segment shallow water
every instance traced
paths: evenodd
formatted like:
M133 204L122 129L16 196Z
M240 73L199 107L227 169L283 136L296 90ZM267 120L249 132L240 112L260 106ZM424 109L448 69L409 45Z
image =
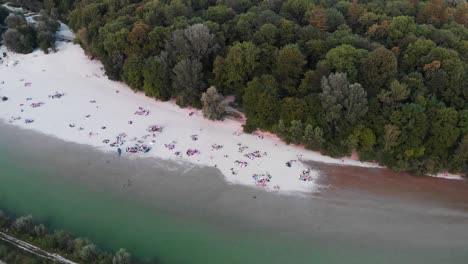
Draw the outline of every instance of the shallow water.
M95 240L100 246L110 249L127 248L138 257L159 263L465 263L468 258L468 213L460 208L412 199L378 195L371 192L362 192L356 188L324 189L322 193L297 197L266 193L254 188L226 184L221 174L217 170L152 159L127 159L104 153L87 146L68 143L29 131L0 125L0 208L19 215L29 213L53 227L66 229Z

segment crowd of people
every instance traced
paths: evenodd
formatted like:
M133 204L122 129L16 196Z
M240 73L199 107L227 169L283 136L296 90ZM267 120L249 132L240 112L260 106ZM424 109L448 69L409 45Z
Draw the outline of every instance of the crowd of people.
M252 177L258 186L265 187L267 186L267 183L269 183L272 177L270 174L271 173L265 172L267 173L254 174Z

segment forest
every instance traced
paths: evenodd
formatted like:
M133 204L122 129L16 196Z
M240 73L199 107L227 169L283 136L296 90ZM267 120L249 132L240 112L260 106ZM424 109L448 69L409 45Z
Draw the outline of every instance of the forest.
M124 81L134 90L144 91L147 96L162 100L176 99L177 105L201 108L211 100L200 100L209 87L214 87L209 93L219 99L218 93L225 95L235 95L237 106L245 113L246 121L244 129L248 133L259 130L275 133L287 142L336 157L358 154L361 160L378 162L393 169L418 174L443 172L468 173L468 3L464 0L351 0L67 0L16 0L20 4L34 11L43 10L48 16L66 22L76 34L77 41L90 57L101 60L110 79ZM216 113L209 118L223 118Z

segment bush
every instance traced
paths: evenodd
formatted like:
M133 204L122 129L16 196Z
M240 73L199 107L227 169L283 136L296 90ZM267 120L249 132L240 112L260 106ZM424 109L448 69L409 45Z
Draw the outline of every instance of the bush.
M31 215L20 217L14 221L12 227L15 232L22 233L30 234L32 232L33 228L32 216Z
M6 19L6 23L8 28L11 29L17 29L28 24L24 16L20 14L10 14Z
M211 120L222 120L225 114L225 108L224 97L220 94L218 93L217 89L213 86L212 86L204 93L202 95L201 100L203 104L203 106L202 110L205 118L207 118Z
M130 253L129 253L124 249L119 249L119 250L113 258L112 260L112 264L130 264L131 262L131 257Z
M2 6L0 6L0 24L4 24L5 23L5 19L8 17L9 13L8 9Z
M37 45L36 32L31 26L26 25L20 27L16 29L9 29L3 34L3 38L5 46L11 51L24 54L31 53Z

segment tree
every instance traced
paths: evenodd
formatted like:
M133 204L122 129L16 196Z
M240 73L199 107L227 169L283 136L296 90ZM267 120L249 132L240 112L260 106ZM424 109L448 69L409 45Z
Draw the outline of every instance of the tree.
M285 124L283 120L281 118L276 125L274 125L273 129L272 129L276 135L283 139L287 139L289 134L288 129Z
M339 26L344 24L345 23L345 19L342 13L338 10L334 8L330 8L328 9L327 10L327 27L329 32L332 32L337 30Z
M6 22L8 29L17 29L19 28L27 25L27 23L26 19L23 15L19 14L11 13L6 18Z
M34 226L34 228L33 228L35 236L40 238L44 237L47 233L47 228L42 224Z
M402 68L408 72L422 67L422 61L423 57L428 55L437 45L432 40L428 40L418 39L414 43L410 43L404 53L402 57Z
M279 28L280 36L279 41L280 46L284 46L295 42L295 35L297 28L297 24L289 20L285 19L281 19L280 22Z
M366 86L366 90L369 96L372 97L376 96L379 92L389 84L391 80L395 78L397 74L397 59L393 53L389 50L385 48L381 47L376 49L369 53L363 65L364 71L363 69L364 78Z
M235 11L231 8L223 5L217 5L215 6L210 6L207 10L205 14L206 19L212 21L222 24L229 20L231 20L236 15Z
M318 61L319 61L325 58L325 55L330 48L328 46L327 42L323 40L318 40L312 39L314 40L310 40L305 43L305 52L307 56L307 59L309 63L308 65L316 65Z
M298 46L296 45L287 45L281 49L278 54L277 59L275 72L275 76L281 83L282 87L286 91L281 91L281 95L287 94L292 95L296 95L296 89L300 81L301 74L306 63L306 61Z
M30 215L26 215L28 216L23 216L16 219L12 225L13 230L21 234L29 234L33 232L33 227L32 216Z
M305 129L304 134L303 141L304 143L306 148L313 150L320 150L325 140L324 139L324 134L323 130L319 127L315 127L310 124L308 124Z
M307 104L305 100L301 98L289 97L287 97L282 100L281 106L280 117L286 124L290 124L293 120L301 121L305 121L308 113L306 112L307 110Z
M454 18L456 22L467 27L468 27L468 3L460 3L457 7L456 14L455 12Z
M252 78L255 71L260 63L259 60L260 51L255 44L248 42L244 42L240 43L236 43L228 49L227 55L225 59L218 56L214 64L215 83L217 87L221 87L221 91L225 94L232 92L236 92L239 96L243 96L246 83Z
M96 258L98 254L97 249L97 248L94 244L90 244L85 246L80 250L79 256L82 261L86 261L88 263L92 263Z
M144 62L143 58L138 55L133 55L126 60L123 67L123 72L122 77L125 82L133 89L136 90L143 90L144 77L143 74Z
M49 52L49 48L55 51L56 50L55 45L56 40L55 36L56 35L46 31L40 31L37 36L37 40L39 48L47 54Z
M439 98L443 98L450 106L453 106L459 109L463 108L467 99L467 79L464 77L465 73L463 62L461 61L457 52L453 50L437 47L432 50L428 55L423 58L422 63L424 63L423 69L428 89L431 93Z
M414 18L407 16L399 16L393 18L389 25L389 34L392 40L396 41L410 34L415 32L416 28L416 24L415 23Z
M327 14L326 9L321 6L317 6L310 11L309 20L310 24L321 31L322 32L326 32L328 28L327 19Z
M62 230L57 230L59 231L55 231L52 237L52 242L55 248L68 251L74 248L74 242L70 233L66 232Z
M356 127L354 132L353 134L356 138L356 143L355 149L357 149L361 152L367 152L371 151L371 150L376 143L376 137L373 131L369 128L365 127L361 125Z
M268 130L270 130L278 120L279 112L277 105L279 104L278 95L278 85L274 77L270 75L263 75L260 78L256 77L250 82L248 84L243 97L243 102L244 110L247 120L244 129L245 131L250 132L258 128Z
M147 96L154 97L163 100L168 100L172 97L170 74L168 67L168 65L164 65L164 63L160 57L151 57L147 59L147 60L143 69L143 79L144 77L143 85L143 89Z
M405 84L401 84L399 81L395 80L391 82L389 90L382 90L377 96L381 102L388 106L393 108L398 107L400 103L408 98L410 94L410 90L409 90L407 85Z
M209 87L207 91L203 93L201 99L203 106L202 110L205 118L207 118L211 120L220 120L224 117L225 113L225 108L224 97L220 94L218 93L217 89L213 86Z
M360 68L363 61L366 57L368 53L367 50L361 49L357 49L349 44L344 44L330 50L326 55L325 60L320 62L319 64L323 64L327 66L332 71L337 72L341 72L346 73L351 82L356 82L358 77L358 69Z
M389 36L390 32L390 24L388 20L384 20L380 23L376 23L369 27L366 34L374 40L383 41Z
M258 60L259 64L258 65L255 69L254 76L260 76L266 74L271 74L274 70L276 66L277 59L278 53L278 49L274 46L267 44L263 44L259 46L258 45L259 52L258 56Z
M308 11L311 5L311 1L305 0L287 0L283 5L281 11L281 12L287 19L291 19L297 22L298 24L303 25L307 22L304 20L306 20L305 16L307 9Z
M351 6L350 7L348 11L348 23L352 26L350 27L355 28L356 25L361 14L361 10L359 5L358 0L352 0Z
M253 35L257 28L257 26L255 22L256 16L256 14L252 12L248 12L238 16L237 22L235 26L235 30L237 34L241 41L249 41L251 40ZM234 38L233 37L232 41L239 41L238 39Z
M36 45L36 36L35 32L33 28L29 26L24 26L17 29L8 29L2 36L4 44L8 49L14 52L24 54L31 53L34 49Z
M367 104L366 93L360 84L350 84L345 73L339 73L333 74L332 72L327 79L327 77L323 77L322 82L322 92L320 96L322 108L326 110L324 114L325 121L330 125L330 131L338 131L352 127L360 121L362 117L366 114L368 109Z
M384 128L384 151L390 151L391 149L392 148L398 145L399 141L399 137L401 133L401 131L397 126L389 124L386 124Z
M119 249L116 254L113 258L112 260L112 264L129 264L133 261L131 261L131 257L130 253L129 253L124 249Z
M255 43L259 45L263 43L266 43L271 45L275 45L277 41L279 32L277 28L272 24L265 24L260 27L260 29L255 33L254 37Z
M161 51L163 51L165 47L165 43L168 38L170 33L169 28L166 28L161 26L157 26L153 28L153 29L148 35L149 41L148 46L147 44L146 49L148 49L147 53L153 55L157 55L161 53Z
M211 34L207 26L202 24L195 24L183 30L178 30L174 31L168 48L173 48L174 55L177 57L183 55L187 56L192 59L202 61L209 56L216 50L215 41L215 36Z
M127 23L124 18L119 19L106 24L102 27L99 28L97 37L98 41L93 41L91 47L93 55L94 54L101 58L108 78L112 80L120 80L122 75L123 68L126 57L125 52L127 45L127 39L129 31Z
M458 115L457 111L453 108L446 108L444 104L440 104L434 108L436 109L429 111L429 119L431 123L426 144L429 154L433 157L438 157L446 162L449 156L449 150L455 147L455 144L460 134L460 130L457 126L458 122Z
M174 75L172 85L173 83L173 89L178 93L177 100L177 104L181 106L185 106L189 105L200 106L201 104L199 99L202 91L205 89L205 84L203 80L203 67L201 63L197 60L193 60L185 59L176 64L173 70Z
M49 49L56 50L55 44L56 40L56 33L60 27L60 23L52 19L42 10L39 15L35 17L36 21L35 26L37 33L37 41L39 48L47 54L49 51Z
M302 142L303 138L304 130L302 122L297 120L292 120L291 123L290 127L288 128L288 132L289 136L287 141L292 143L295 144L299 144Z
M426 137L429 125L425 111L424 107L420 105L412 103L404 105L400 116L396 122L400 123L401 130L400 139L400 143L398 147L397 153L402 156L402 160L406 161L418 159L419 157L423 156L426 150L423 144Z
M464 171L465 175L468 175L468 134L466 134L460 141L458 146L453 155L455 171Z
M298 95L301 96L306 96L312 93L316 93L320 92L321 88L320 87L320 79L318 79L317 73L311 70L309 70L304 74L304 78L301 81L300 85L298 89Z
M129 57L132 54L134 54L142 56L146 56L148 54L143 54L143 51L145 48L149 43L149 26L143 23L137 23L128 34L127 36L127 40L129 44L127 47L126 53Z
M5 20L8 16L9 15L9 11L6 7L2 6L0 6L0 25L4 25L5 24Z
M434 25L439 26L447 21L448 17L448 13L447 9L444 5L443 0L431 0L428 5L427 8L427 15L428 17L427 22Z
M248 0L220 0L216 2L218 5L223 4L231 8L237 12L240 13L244 12L254 5L254 4L252 1Z
M458 111L458 117L459 121L458 126L462 135L467 135L468 133L468 109L463 109L465 110Z

